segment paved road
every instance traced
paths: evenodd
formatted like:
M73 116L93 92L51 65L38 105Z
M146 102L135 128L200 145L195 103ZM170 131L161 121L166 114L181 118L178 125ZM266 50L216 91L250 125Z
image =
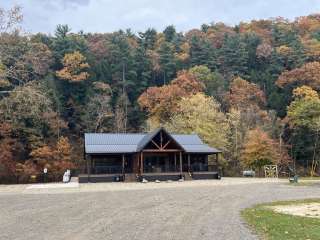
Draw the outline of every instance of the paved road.
M61 192L52 194L43 193L39 194L24 192L0 193L0 239L31 239L35 240L52 239L56 240L65 239L89 240L94 239L109 239L116 240L120 239L159 240L172 239L176 240L201 239L226 239L230 240L234 239L241 240L257 239L244 224L240 217L240 210L257 203L279 200L320 197L320 187L293 187L283 183L263 183L254 181L241 184L224 184L222 179L222 184L208 183L191 184L183 183L177 187L145 187L129 190L115 191L111 190L105 191L88 191L89 187L85 187L86 191L69 192L65 193ZM103 189L104 185L96 185Z

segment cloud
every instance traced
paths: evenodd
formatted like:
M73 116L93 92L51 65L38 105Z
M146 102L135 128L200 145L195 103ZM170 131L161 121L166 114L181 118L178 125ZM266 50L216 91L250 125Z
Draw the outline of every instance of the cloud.
M29 31L36 32L53 32L57 24L69 24L71 28L75 31L83 30L87 32L107 32L130 28L135 31L141 31L151 27L161 30L168 25L175 25L178 30L185 31L200 26L204 23L219 22L224 22L228 24L236 24L242 21L249 21L253 19L269 18L273 17L282 16L286 18L293 19L298 16L312 14L310 13L320 12L320 0L244 0L230 0L226 1L220 0L163 0L159 1L151 0L45 0L0 0L4 2L4 7L9 8L14 2L22 5L25 17L24 27Z
M41 5L45 8L43 9L56 9L60 8L65 9L72 8L76 8L79 6L86 6L90 4L90 0L33 0L34 3L35 1L37 5Z

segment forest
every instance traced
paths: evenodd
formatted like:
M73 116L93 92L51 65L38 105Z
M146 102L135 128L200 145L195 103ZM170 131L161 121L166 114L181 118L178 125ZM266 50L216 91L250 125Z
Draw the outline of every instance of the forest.
M52 179L58 178L67 167L81 172L84 168L83 151L83 133L88 132L147 132L162 126L175 133L197 133L207 144L224 151L219 163L225 175L238 176L245 169L260 169L267 164L278 164L282 173L294 168L301 175L319 175L320 137L320 15L301 16L292 21L282 18L255 20L231 26L221 23L203 24L200 28L178 33L174 26L168 26L161 32L151 27L143 32L134 32L129 29L108 33L72 32L72 26L58 25L53 34L29 33L22 28L23 12L18 5L10 9L0 9L0 183L18 178L24 182L32 175L40 174L47 167Z

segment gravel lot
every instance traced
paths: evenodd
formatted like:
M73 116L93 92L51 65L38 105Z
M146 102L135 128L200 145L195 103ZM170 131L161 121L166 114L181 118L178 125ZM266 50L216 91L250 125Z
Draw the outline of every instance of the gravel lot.
M283 200L320 197L320 186L313 186L293 187L282 181L273 181L261 179L247 179L225 178L221 180L163 183L132 183L128 184L118 183L94 184L85 184L73 189L27 189L28 185L10 186L0 185L0 239L31 239L35 240L52 239L56 240L63 239L111 239L115 240L122 239L156 240L177 239L187 240L192 239L238 239L257 239L240 219L240 210L257 203Z

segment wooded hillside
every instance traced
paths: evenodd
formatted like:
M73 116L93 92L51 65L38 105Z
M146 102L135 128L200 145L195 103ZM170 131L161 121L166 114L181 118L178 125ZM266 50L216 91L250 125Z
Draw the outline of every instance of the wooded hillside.
M223 150L222 166L227 174L238 174L242 168L258 168L265 164L276 163L282 166L292 165L313 173L317 172L317 162L319 158L320 102L320 15L301 16L292 22L281 18L253 21L232 26L221 23L204 24L198 29L192 29L187 32L177 32L174 26L168 26L162 33L150 28L144 32L134 33L130 29L109 33L74 33L68 25L58 25L54 34L28 34L21 29L22 14L19 6L9 10L0 9L0 176L27 176L41 172L45 166L58 175L67 168L81 168L83 159L83 132L128 132L147 131L163 125L172 132L183 133L196 132L208 144Z

